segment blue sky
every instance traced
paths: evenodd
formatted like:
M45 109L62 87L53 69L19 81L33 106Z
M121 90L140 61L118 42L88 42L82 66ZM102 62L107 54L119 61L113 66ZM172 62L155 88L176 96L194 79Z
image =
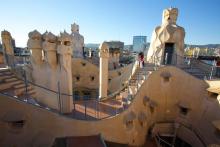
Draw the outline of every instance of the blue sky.
M35 0L0 0L0 30L9 30L14 38L15 38L17 46L25 46L28 38L28 32L36 29L43 33L47 30L52 32L57 35L61 31L65 30L70 33L70 24L76 21L80 26L80 33L85 37L85 43L99 43L105 40L120 40L128 44L132 44L132 36L137 35L144 35L148 36L148 43L150 40L152 32L155 27L161 24L162 14L163 9L171 6L179 8L178 25L185 27L186 35L185 42L191 44L197 44L220 43L220 0L142 0Z

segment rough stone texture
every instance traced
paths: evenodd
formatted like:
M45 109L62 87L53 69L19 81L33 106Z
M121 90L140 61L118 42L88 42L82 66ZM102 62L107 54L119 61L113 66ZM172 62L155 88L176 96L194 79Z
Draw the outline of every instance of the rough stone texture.
M99 81L99 98L107 98L108 82L108 65L109 51L109 47L107 43L105 42L103 42L100 46L100 50L99 54L100 58L100 67L99 72L100 70Z
M10 32L6 31L2 31L1 34L2 40L2 44L4 53L11 55L14 55L14 49L12 44L12 40L13 40L11 36Z
M84 38L83 36L79 34L79 25L78 25L75 23L71 25L71 27L72 35L71 33L72 39L72 43L73 53L73 57L79 58L83 58L83 52L84 42Z
M173 61L177 64L181 64L182 61L180 56L183 56L184 50L184 42L185 32L184 28L181 27L176 24L177 19L178 15L178 9L176 8L168 8L163 11L162 24L161 26L156 27L154 31L153 32L150 47L147 54L147 61L152 62L150 63L162 64L164 57L165 42L166 43L174 43L174 48Z
M71 37L67 32L62 33L57 37L51 33L45 32L42 36L38 31L34 31L29 33L29 39L27 44L29 49L32 51L31 58L32 71L31 71L33 82L40 86L35 86L36 94L36 99L52 108L57 109L61 109L60 111L64 113L71 112L72 110L72 96L66 96L68 95L72 95L72 54L71 41ZM68 94L66 95L60 95L60 100L58 100L58 93L59 89L61 93ZM47 89L53 90L49 92ZM57 103L61 100L61 104ZM59 84L60 90L58 87Z
M72 71L73 85L73 89L78 88L98 89L99 89L99 67L81 58L73 58L72 61ZM132 73L133 64L132 64L127 65L127 66L119 68L115 70L109 70L108 73L108 91L111 93L115 92L123 88L123 84L128 80ZM75 79L77 78L78 75L80 78L79 80ZM91 80L91 77L94 77L94 80ZM119 74L120 72L120 76Z
M13 41L12 37L10 33L10 32L4 30L4 31L1 32L2 42L3 51L4 59L4 63L9 66L13 66L13 60L14 62L13 58L9 58L9 57L5 55L14 56L14 48L12 43Z

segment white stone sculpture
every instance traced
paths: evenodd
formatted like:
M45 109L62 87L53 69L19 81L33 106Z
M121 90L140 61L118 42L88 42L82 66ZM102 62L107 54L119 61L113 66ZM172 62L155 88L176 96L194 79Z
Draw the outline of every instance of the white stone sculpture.
M1 32L2 42L3 49L4 61L5 64L11 67L14 66L14 48L12 43L13 41L12 37L10 33L10 32L4 30L4 31Z
M108 85L108 68L109 52L109 47L107 43L105 42L103 42L100 46L99 48L100 50L99 54L100 58L100 67L99 84L99 98L102 99L100 98L105 98L107 97Z
M57 43L57 37L53 34L51 32L47 33L49 32L45 32L43 35L43 39L44 41L42 47L43 45L43 49L45 54L45 59L49 65L50 65L52 69L55 69L57 64L57 58L56 53L57 49L56 51Z
M27 46L31 51L32 52L31 55L31 60L32 64L36 65L40 65L43 62L42 57L42 35L36 30L33 31L28 34L29 38L28 41Z
M83 58L83 52L84 42L84 38L83 36L79 34L79 25L78 25L75 23L71 25L71 29L72 33L71 36L72 34L72 43L73 53L73 57L78 58Z
M71 48L72 43L72 39L71 35L66 32L62 33L58 37L50 32L46 32L42 35L36 30L29 33L29 39L27 45L31 51L31 55L32 61L31 59L32 71L31 73L34 83L39 86L35 86L36 95L36 99L40 102L45 104L52 108L60 110L60 112L64 113L68 113L72 111L72 70L72 46ZM66 95L60 95L58 100L58 92ZM50 90L55 91L57 92L51 92Z
M4 51L3 49L4 53L5 53L9 55L14 55L14 49L12 44L12 40L13 40L11 36L10 32L9 32L5 30L1 32L2 42L3 47Z
M181 64L183 56L184 50L184 42L185 32L184 28L181 27L176 24L177 19L178 15L178 9L176 8L168 8L163 11L162 24L162 25L155 28L152 35L150 47L147 54L147 61L151 63L159 64Z
M60 33L60 35L58 38L59 43L57 48L57 52L59 55L59 62L61 66L59 73L59 77L58 77L60 85L60 90L66 95L61 95L61 104L66 107L61 107L61 111L64 113L70 113L73 107L72 92L72 51L71 44L72 46L71 37L67 32L64 31L64 33Z
M68 33L64 31L64 33L60 33L60 35L58 39L58 40L60 43L58 46L57 53L58 51L58 55L59 53L61 57L60 60L61 64L66 71L69 69L71 69L71 64L69 66L69 63L71 63L71 59L72 51L71 44L72 46L71 37Z

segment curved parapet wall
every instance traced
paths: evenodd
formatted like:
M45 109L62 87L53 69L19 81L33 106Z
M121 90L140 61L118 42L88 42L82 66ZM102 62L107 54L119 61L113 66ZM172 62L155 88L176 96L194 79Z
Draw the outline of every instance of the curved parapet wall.
M99 87L99 70L97 66L81 58L72 58L72 72L73 84L73 88L81 87L91 89L98 89ZM122 88L128 80L132 73L132 69L134 65L135 64L130 64L124 67L120 68L119 68L115 70L111 70L108 72L109 76L108 81L109 79L108 87L108 91L111 93L113 93Z
M150 106L150 121L151 125L157 122L175 121L180 122L196 130L199 135L206 144L216 143L220 143L219 136L215 133L216 129L212 124L212 120L213 121L220 118L220 110L219 103L217 97L214 98L208 95L208 93L206 90L210 85L205 81L197 79L181 70L174 67L164 67L149 76L148 80L144 83L136 97L138 99L145 98L144 102L147 103L147 106Z
M132 145L141 145L145 142L145 138L150 127L157 122L175 121L190 126L196 131L206 144L216 144L220 143L218 134L215 134L215 129L212 123L213 120L220 119L220 112L218 100L208 96L206 89L210 86L205 81L199 80L177 68L173 67L163 67L157 71L153 72L143 84L129 108L120 114L114 117L98 121L85 121L75 120L31 105L28 105L23 102L12 99L1 95L0 104L0 146L10 145L29 146L50 146L56 137L73 136L85 136L97 134L101 134L105 140L120 143ZM23 126L13 126L13 122L17 122L23 120ZM184 134L188 135L186 130ZM13 142L10 141L13 136ZM18 116L12 114L20 114Z
M115 70L109 71L109 90L112 94L113 93L121 89L123 89L128 82L129 79L132 75L133 74L132 71L136 65L133 63L134 64L130 64L126 66Z
M99 70L97 66L89 62L88 61L81 58L72 58L72 71L73 85L73 89L78 87L82 87L92 89L98 89L99 87L98 82L99 84Z

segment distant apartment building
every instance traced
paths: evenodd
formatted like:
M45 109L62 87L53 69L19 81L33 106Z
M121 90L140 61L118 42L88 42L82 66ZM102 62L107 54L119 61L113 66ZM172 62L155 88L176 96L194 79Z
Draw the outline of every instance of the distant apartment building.
M139 52L143 52L145 50L147 42L147 36L133 36L133 51Z

